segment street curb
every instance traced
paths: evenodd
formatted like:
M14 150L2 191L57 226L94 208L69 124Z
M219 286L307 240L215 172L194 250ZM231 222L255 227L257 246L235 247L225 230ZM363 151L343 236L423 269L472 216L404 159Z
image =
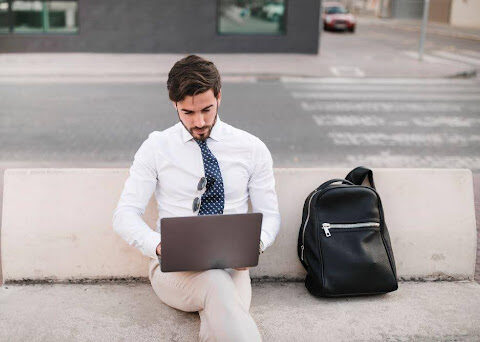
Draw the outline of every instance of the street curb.
M461 78L468 79L477 77L477 70L475 69L472 69L457 73L450 76L446 76L446 78L453 78L457 79Z

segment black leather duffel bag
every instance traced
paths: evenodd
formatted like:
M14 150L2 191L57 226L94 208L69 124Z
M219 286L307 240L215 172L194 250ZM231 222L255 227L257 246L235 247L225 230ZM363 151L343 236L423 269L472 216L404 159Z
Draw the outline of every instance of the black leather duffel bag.
M305 201L298 239L298 255L307 272L305 286L312 295L319 297L333 297L388 293L398 288L394 256L380 198L375 188L372 171L364 167L357 167L350 172L345 179L333 179L325 182L312 192ZM370 186L361 185L367 176Z

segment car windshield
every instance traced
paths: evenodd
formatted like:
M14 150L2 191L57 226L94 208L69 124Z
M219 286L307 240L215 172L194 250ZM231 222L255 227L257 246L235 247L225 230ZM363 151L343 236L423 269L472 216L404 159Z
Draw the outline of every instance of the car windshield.
M344 8L342 7L328 7L330 8L326 8L326 13L329 14L345 14L349 12Z

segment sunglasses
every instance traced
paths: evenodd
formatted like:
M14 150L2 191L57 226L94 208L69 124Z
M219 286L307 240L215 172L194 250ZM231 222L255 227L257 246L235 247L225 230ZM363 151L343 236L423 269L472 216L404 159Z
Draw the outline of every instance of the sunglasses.
M199 210L201 205L201 196L197 196L193 201L192 208L193 212L195 212ZM203 191L206 187L207 183L207 181L206 177L202 177L199 182L197 186L197 190L199 191Z

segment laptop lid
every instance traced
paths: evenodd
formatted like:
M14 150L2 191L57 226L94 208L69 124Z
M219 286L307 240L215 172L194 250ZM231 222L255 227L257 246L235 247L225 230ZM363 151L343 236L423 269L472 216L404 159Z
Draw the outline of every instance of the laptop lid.
M225 214L161 218L161 272L186 271L197 271L218 268L233 268L258 266L261 225L263 217L263 213L246 213L242 214Z

